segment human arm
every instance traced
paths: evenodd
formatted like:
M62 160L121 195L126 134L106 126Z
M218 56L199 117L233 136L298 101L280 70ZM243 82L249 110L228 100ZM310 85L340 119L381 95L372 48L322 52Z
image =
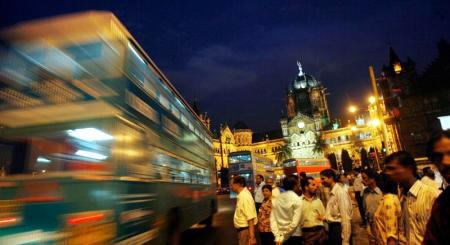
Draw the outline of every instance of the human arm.
M398 199L390 198L389 198L385 196L381 207L384 215L382 217L385 223L386 231L387 244L395 244L398 239L398 235L399 229L398 219L400 214L400 203Z
M341 215L341 223L342 231L341 235L342 239L342 245L349 245L350 243L351 229L351 210L352 206L351 201L347 193L343 192L338 194L339 195L337 199L338 201L338 205L339 211Z
M270 224L271 230L274 235L275 239L276 242L280 241L281 243L282 239L282 235L280 233L278 225L276 218L275 211L275 202L274 202L272 207L272 211L270 215Z
M249 245L253 245L256 244L255 230L254 219L250 219L252 220L248 220L249 234Z

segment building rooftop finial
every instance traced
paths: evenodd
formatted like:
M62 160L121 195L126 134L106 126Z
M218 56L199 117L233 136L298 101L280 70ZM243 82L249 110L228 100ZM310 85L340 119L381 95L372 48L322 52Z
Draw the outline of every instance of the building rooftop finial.
M298 76L302 76L304 73L303 72L302 65L298 60L297 63L298 69L299 71Z

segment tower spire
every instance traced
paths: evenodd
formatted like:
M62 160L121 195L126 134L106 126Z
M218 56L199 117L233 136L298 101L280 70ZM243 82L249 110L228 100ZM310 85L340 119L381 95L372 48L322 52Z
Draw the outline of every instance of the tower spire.
M401 63L401 62L398 56L392 47L392 45L389 49L389 64L392 65L397 63Z
M298 76L302 76L304 74L303 71L302 65L298 60L297 63L298 69L299 71Z

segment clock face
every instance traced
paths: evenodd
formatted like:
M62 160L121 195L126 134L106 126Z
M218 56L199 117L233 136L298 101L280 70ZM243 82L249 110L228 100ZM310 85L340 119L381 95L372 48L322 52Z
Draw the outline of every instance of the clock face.
M303 129L305 127L305 123L303 121L299 121L297 125L299 127L297 128Z

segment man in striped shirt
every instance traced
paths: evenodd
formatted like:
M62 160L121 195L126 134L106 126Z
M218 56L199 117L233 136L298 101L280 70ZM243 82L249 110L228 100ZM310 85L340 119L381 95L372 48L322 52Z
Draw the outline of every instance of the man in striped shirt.
M402 151L391 154L387 157L385 171L388 176L399 184L402 192L401 200L402 210L402 219L400 224L401 229L404 233L409 244L414 245L422 243L426 229L426 225L430 216L433 203L439 194L438 190L422 183L418 178L417 169L417 165L413 157L409 153Z
M349 245L351 237L351 223L352 211L353 209L351 199L347 191L336 182L337 178L335 171L331 169L327 169L320 172L321 181L323 185L331 189L330 194L328 201L326 205L325 216L329 227L328 240L329 244L336 244Z

